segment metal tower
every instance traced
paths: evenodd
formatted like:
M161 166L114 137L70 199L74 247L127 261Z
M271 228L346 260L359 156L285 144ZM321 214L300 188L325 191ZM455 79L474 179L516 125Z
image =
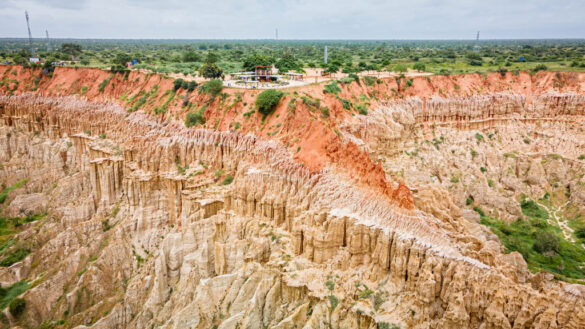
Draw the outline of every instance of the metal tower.
M328 48L326 45L324 48L324 63L327 64L328 62Z
M477 31L476 39L475 41L474 52L478 52L479 50L479 44L478 46L479 41L480 31Z
M28 33L29 39L29 43L31 55L33 57L35 57L34 50L32 43L32 37L29 20L29 16L27 11L25 11L25 15L27 23Z
M46 34L47 46L47 52L51 52L51 47L49 35L48 30L46 30Z

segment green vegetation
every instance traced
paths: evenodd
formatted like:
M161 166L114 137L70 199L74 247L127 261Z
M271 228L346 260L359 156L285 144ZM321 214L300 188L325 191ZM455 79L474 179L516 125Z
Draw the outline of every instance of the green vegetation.
M178 78L180 79L176 79L173 83L173 89L175 92L181 89L187 90L189 92L193 91L197 86L197 82L195 81L186 81L182 79Z
M26 302L24 299L20 298L15 298L17 299L12 300L9 305L9 310L12 315L16 318L17 318L23 313L26 306Z
M372 86L379 81L379 79L375 77L371 76L364 76L362 79L362 80L366 86Z
M138 61L134 68L165 74L202 75L218 79L222 74L244 70L249 71L259 65L274 65L281 71L302 71L304 67L325 67L328 72L356 73L377 70L389 70L405 73L408 68L439 74L446 74L498 72L503 73L522 70L537 72L542 70L563 71L585 71L585 40L480 40L478 53L473 51L475 40L366 40L362 41L330 40L323 41L309 40L152 40L148 42L141 40L76 40L52 39L56 50L48 53L43 39L33 40L33 46L41 59L53 58L57 60L72 61L67 65L79 67L98 67L104 69L124 66L126 62L134 60ZM28 39L2 39L0 43L0 61L7 60L20 64L28 65L29 52ZM322 63L324 45L328 45L330 49L328 66Z
M553 273L557 279L563 280L580 279L585 278L585 269L582 265L585 260L585 249L577 243L566 240L559 228L548 223L549 213L532 200L522 200L521 205L522 211L527 220L519 219L509 224L481 213L481 223L490 227L499 238L506 248L508 252L517 251L524 257L531 271L536 272L543 270Z
M260 93L256 98L255 103L259 112L263 114L264 117L268 115L274 111L280 100L284 95L284 93L280 91L272 89L268 89Z
M105 88L113 77L114 75L115 74L110 74L108 78L104 79L98 86L98 89L100 93L103 93L105 89Z
M0 288L0 310L2 310L8 306L19 296L30 288L29 283L25 281L19 281L6 288Z
M203 84L200 88L200 92L201 92L208 95L213 99L218 95L220 94L223 88L223 82L220 80L215 79L207 82Z
M234 178L232 175L228 174L227 174L224 179L222 183L222 185L228 185L232 183Z
M0 267L7 267L21 261L29 255L31 251L29 245L23 241L19 241L14 238L14 235L20 232L24 224L34 222L46 217L47 213L42 213L40 214L30 214L25 217L14 217L12 218L0 217Z
M547 211L543 208L538 205L532 200L526 200L526 199L521 202L521 206L523 214L528 217L540 219L545 220L549 218L549 215Z
M337 81L334 81L329 84L324 86L324 88L323 92L326 93L337 95L338 93L342 91L340 87L339 86Z
M19 181L13 185L4 189L1 193L0 191L0 204L3 204L6 200L9 192L20 187L28 181L27 179L24 179Z
M188 112L185 118L185 126L189 128L190 127L200 124L205 124L206 121L204 115L207 106L205 106L200 109L195 111Z

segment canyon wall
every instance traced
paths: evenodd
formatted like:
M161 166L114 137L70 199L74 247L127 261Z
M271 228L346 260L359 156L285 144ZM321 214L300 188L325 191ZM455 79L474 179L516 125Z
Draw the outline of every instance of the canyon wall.
M382 322L417 328L580 328L585 326L585 289L579 285L553 281L545 274L531 274L518 253L504 255L498 242L487 229L463 218L448 194L431 190L416 194L421 203L416 208L406 186L388 180L383 194L334 162L318 171L307 170L281 142L233 132L186 129L181 122L160 120L140 111L130 113L114 103L93 103L75 98L26 96L0 97L0 143L2 166L0 181L8 186L25 177L28 181L8 204L41 192L49 201L37 205L50 213L50 219L26 230L17 238L30 241L34 252L23 261L0 270L3 285L26 279L34 284L23 296L27 302L25 320L14 319L5 311L9 323L33 327L50 320L64 320L66 326L92 325L97 328L202 328L325 327L375 328ZM416 111L393 111L389 115L407 131L418 123ZM411 110L421 103L415 100L399 104ZM229 173L234 178L231 184L222 184ZM386 114L371 117L390 120Z

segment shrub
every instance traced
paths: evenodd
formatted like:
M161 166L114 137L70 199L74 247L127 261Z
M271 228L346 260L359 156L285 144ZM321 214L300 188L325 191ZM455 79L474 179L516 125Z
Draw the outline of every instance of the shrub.
M535 236L536 240L533 246L534 250L542 254L548 252L555 251L553 252L558 252L560 247L559 240L557 236L550 232L544 231L540 231L542 232L537 232Z
M413 69L419 71L425 71L426 69L426 68L425 64L424 64L420 62L416 62L413 66Z
M232 183L234 178L232 175L228 174L229 175L226 175L222 183L222 185L228 185Z
M173 89L174 91L178 91L181 87L182 88L184 82L185 82L184 80L179 78L179 79L174 80L173 85Z
M399 63L394 66L393 71L403 73L407 72L408 69L407 66L401 63Z
M376 77L370 76L364 76L362 79L364 83L368 86L373 86L376 82L378 79Z
M185 125L186 127L190 127L194 126L198 124L204 124L205 122L204 112L206 107L202 107L202 108L196 111L192 111L188 113L187 114L185 120Z
M330 111L328 107L326 106L320 108L322 116L327 118L328 117L330 116Z
M220 94L223 88L223 84L221 80L219 80L215 79L207 82L201 86L200 90L204 93L209 95L213 98Z
M268 89L259 94L256 99L255 103L257 107L259 112L266 116L273 112L280 101L280 100L284 94L283 92L272 89Z
M0 261L0 267L7 267L12 265L23 260L27 256L31 253L29 249L15 249L17 250L13 251L8 255Z
M323 92L326 93L335 94L335 95L342 91L340 87L338 85L337 81L333 81L333 82L327 85L325 85L324 90Z
M483 62L480 60L472 59L471 58L468 62L469 65L474 66L482 66Z
M483 141L484 141L484 136L481 134L480 133L476 133L475 136L476 139L478 144Z
M466 205L471 205L474 201L473 197L471 196L469 196L466 200Z
M484 211L479 207L478 206L474 206L473 209L475 211L482 217L486 216L485 215Z
M8 193L15 189L19 188L20 187L28 181L27 179L24 179L17 182L17 183L12 186L8 187L1 192L0 193L0 204L4 203L8 196Z
M533 200L523 200L521 203L522 213L526 216L534 218L541 219L545 220L549 218L549 215L547 211L541 207L536 204Z
M10 303L12 301L17 297L29 289L29 284L25 281L20 281L15 283L10 286L3 288L0 287L0 310L6 308Z
M363 115L367 115L368 113L368 112L367 108L365 104L360 104L358 105L357 106L358 112Z
M17 318L18 317L22 314L26 306L26 302L24 299L20 298L15 298L17 299L12 300L9 305L9 310L12 315Z
M545 71L549 68L545 65L543 64L539 64L535 66L532 71L534 73L541 71Z

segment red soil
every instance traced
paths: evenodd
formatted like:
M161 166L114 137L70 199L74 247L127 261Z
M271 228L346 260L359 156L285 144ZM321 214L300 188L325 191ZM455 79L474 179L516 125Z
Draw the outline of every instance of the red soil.
M278 140L288 147L294 158L314 173L329 165L359 183L387 196L405 209L413 209L412 195L406 186L399 184L397 188L387 181L385 172L380 165L374 162L354 144L342 142L336 132L337 125L351 118L351 113L343 109L341 102L332 95L323 93L323 84L313 84L288 90L274 113L263 120L262 116L254 110L254 101L260 91L224 88L225 96L210 100L208 95L192 92L188 100L193 110L206 106L205 115L206 120L205 127L220 130L233 130L257 135L261 138ZM129 108L146 93L152 92L152 96L139 109L153 114L153 109L164 104L173 89L173 79L156 74L149 74L133 71L125 78L123 74L115 74L97 69L56 68L52 77L44 76L40 69L33 69L16 66L0 66L0 92L6 94L19 94L27 92L34 92L47 96L77 95L95 102L113 101ZM424 99L436 96L447 97L499 92L524 94L529 102L532 96L551 90L585 92L585 73L564 73L542 72L532 75L527 72L522 72L517 75L493 73L484 77L480 74L422 77L412 78L411 86L405 88L408 78L401 79L400 89L395 79L383 79L371 86L354 82L349 85L340 85L343 91L337 96L355 103L360 102L360 97L367 96L370 107L375 107L382 100L415 96ZM169 103L166 113L155 115L161 120L183 120L189 108L182 106L184 100L176 96ZM327 106L330 113L328 118L319 111L311 110L301 101L301 95L320 100L321 107ZM179 90L178 95L186 96L185 90ZM293 97L295 106L289 105Z

